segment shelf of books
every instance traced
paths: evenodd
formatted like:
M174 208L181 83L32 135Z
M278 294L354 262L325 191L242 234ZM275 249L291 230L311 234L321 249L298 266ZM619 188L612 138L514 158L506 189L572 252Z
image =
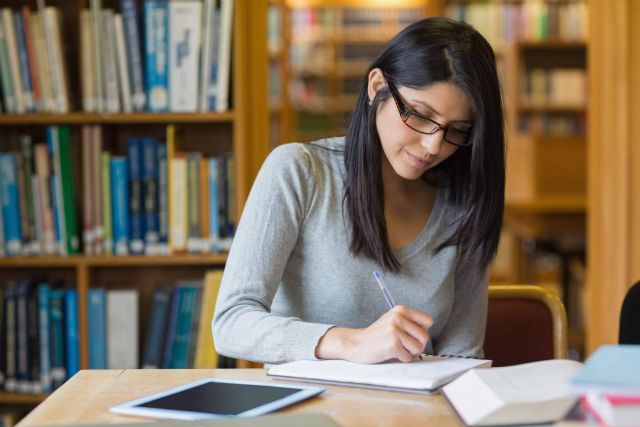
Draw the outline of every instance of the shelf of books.
M245 86L255 79L246 61L258 43L242 35L250 0L5 0L0 8L0 323L0 403L36 403L78 370L87 368L186 367L232 367L236 361L217 356L213 347L210 324L221 275L243 203L260 161L255 150L269 139L246 138L250 109L246 95L255 88Z
M289 68L288 78L289 96L292 111L290 120L291 140L303 141L328 136L345 134L349 115L352 111L369 63L392 37L405 26L428 15L427 2L405 1L389 2L378 5L372 3L352 1L317 1L289 0L288 4L290 9Z

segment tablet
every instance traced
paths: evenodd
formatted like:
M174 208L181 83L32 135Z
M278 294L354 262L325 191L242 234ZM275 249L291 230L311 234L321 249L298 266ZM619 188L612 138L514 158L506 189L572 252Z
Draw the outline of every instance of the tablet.
M191 420L211 418L226 418L255 416L268 413L320 394L325 390L321 387L301 386L297 385L212 378L193 382L144 397L113 406L109 409L115 413L156 418L164 418L184 420Z

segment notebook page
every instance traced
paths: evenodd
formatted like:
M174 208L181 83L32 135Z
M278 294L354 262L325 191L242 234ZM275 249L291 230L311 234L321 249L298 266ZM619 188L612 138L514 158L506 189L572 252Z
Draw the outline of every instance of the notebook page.
M421 390L432 390L445 383L469 369L477 367L491 365L489 360L443 357L429 357L428 359L405 363L394 362L377 364L361 364L339 360L328 360L314 361L304 360L287 363L271 367L267 374L275 376L370 385L386 387L414 389Z

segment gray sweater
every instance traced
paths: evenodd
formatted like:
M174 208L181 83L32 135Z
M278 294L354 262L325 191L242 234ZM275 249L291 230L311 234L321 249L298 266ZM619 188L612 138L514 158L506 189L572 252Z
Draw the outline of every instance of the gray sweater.
M273 363L315 358L314 351L319 340L332 325L363 329L390 309L371 273L382 269L371 259L349 253L350 233L342 205L345 171L343 156L344 138L332 138L309 144L291 143L276 148L264 163L255 181L245 206L227 261L217 301L213 323L213 333L216 349L220 354L243 359ZM434 255L433 250L451 231L456 212L447 202L446 190L440 189L428 223L411 244L395 253L401 264L400 273L383 272L384 279L395 301L426 313L434 319L425 353L482 357L487 305L486 277L456 263L456 247L448 247Z

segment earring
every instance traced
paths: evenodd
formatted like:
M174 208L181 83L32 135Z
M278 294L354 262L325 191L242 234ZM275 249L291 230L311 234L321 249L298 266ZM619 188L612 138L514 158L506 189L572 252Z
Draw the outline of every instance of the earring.
M368 104L369 106L373 106L373 101L371 100L369 100Z

